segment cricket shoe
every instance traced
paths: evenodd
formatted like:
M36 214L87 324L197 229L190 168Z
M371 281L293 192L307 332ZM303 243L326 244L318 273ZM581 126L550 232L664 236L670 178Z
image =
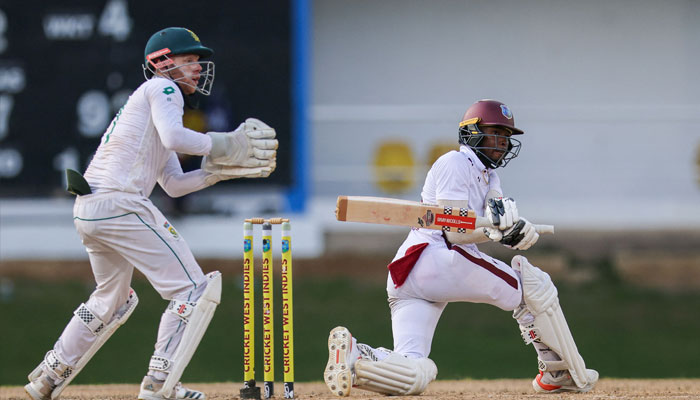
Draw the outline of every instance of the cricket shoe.
M536 392L541 393L575 392L588 392L594 387L599 378L598 372L592 369L587 369L586 372L588 376L588 384L582 388L578 387L575 383L568 371L561 371L558 373L554 373L539 371L539 373L532 382L533 387Z
M40 375L35 379L23 387L25 391L33 400L50 400L52 392L57 386L54 381L47 373L42 371Z
M340 326L331 330L328 340L329 358L324 373L324 380L330 391L334 394L341 397L349 396L354 377L353 370L354 363L360 356L360 352L356 347L352 336L347 328Z
M203 392L183 387L179 381L173 389L171 397L166 398L161 394L156 393L162 388L164 381L158 380L149 375L146 375L141 384L138 399L141 400L152 400L175 399L192 399L205 400L206 396Z

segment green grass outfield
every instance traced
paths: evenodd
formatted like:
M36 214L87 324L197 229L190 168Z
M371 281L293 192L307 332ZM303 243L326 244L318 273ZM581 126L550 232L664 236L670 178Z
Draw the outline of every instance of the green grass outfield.
M609 279L576 286L559 284L560 301L580 350L589 367L598 369L603 377L642 378L700 377L700 318L700 293L668 294L629 287ZM361 279L305 275L295 278L294 290L296 381L320 381L327 357L327 333L336 325L347 325L360 341L376 346L392 347L391 327L383 280L376 277ZM438 366L440 379L472 378L476 379L527 378L536 375L536 356L533 348L523 344L516 324L509 313L488 305L450 304L438 324L431 356ZM39 282L27 279L14 279L12 294L5 290L0 298L1 344L0 385L20 385L26 383L26 375L38 364L60 334L75 308L89 296L93 285L73 281ZM132 283L140 298L140 304L126 325L119 329L75 380L75 384L100 383L139 383L144 373L153 349L158 322L166 304L144 279L137 279ZM183 378L189 382L242 381L242 341L240 276L225 275L222 302L207 333ZM277 381L282 381L280 299L276 298L276 321ZM257 356L258 381L262 380L261 356ZM261 341L258 333L257 350L261 351ZM262 326L258 315L257 326L259 333Z

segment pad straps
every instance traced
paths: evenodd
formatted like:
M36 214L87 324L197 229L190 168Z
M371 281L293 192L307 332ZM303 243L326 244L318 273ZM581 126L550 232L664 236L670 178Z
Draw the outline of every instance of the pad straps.
M80 319L90 331L93 335L98 336L100 335L106 324L99 318L83 303L74 311L74 315Z
M149 365L149 369L159 371L165 372L169 372L168 371L172 365L172 361L166 358L153 355L150 360Z
M547 361L543 360L538 357L538 369L543 372L551 372L556 371L569 370L570 368L567 362L563 360L551 361Z
M174 314L184 321L185 323L189 323L189 318L193 311L197 305L197 302L191 302L179 300L171 300L168 306L166 311Z
M73 368L72 368L60 359L54 350L51 350L46 353L44 360L44 364L60 378L65 379L69 377L73 372Z

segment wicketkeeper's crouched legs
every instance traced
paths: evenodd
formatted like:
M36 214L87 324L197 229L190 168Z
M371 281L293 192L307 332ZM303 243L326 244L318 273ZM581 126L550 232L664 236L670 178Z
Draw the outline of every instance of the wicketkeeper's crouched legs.
M118 299L120 305L113 313L109 311L111 307L103 302L99 295L100 289L97 289L86 303L81 304L74 312L74 316L67 325L53 349L46 353L43 361L28 376L30 383L25 386L25 390L30 397L36 400L45 400L57 398L65 388L78 374L102 346L121 325L127 320L138 304L138 299L134 291L130 288L124 296L125 300ZM102 317L106 311L112 316L108 318Z
M539 375L533 380L533 387L536 391L549 393L567 391L587 392L592 389L598 380L599 375L597 371L586 368L584 361L578 351L559 303L557 290L548 274L529 263L525 257L515 256L511 262L513 269L519 273L523 294L523 300L512 316L518 321L522 336L526 344L532 343L538 354Z
M155 351L149 364L149 370L142 383L138 399L154 400L172 398L191 398L204 399L205 395L201 392L184 388L180 385L179 380L201 340L213 316L221 296L221 275L217 270L206 275L206 285L202 285L190 293L184 293L185 299L172 299L161 319Z

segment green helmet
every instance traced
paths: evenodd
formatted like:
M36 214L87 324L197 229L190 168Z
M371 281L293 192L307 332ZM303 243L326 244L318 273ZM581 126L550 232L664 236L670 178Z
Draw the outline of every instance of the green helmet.
M213 50L202 45L197 35L189 29L178 27L170 27L159 31L152 35L146 45L144 55L144 62L148 65L148 56L165 49L171 50L165 54L175 55L182 54L196 54L203 58L207 58L213 55Z
M211 61L201 61L201 59L207 58L212 56L214 52L211 48L206 47L202 45L200 40L195 33L188 29L180 27L171 27L160 30L151 36L146 45L144 53L144 62L143 66L145 78L149 79L156 73L156 69L163 68L173 63L169 61L168 56L184 54L195 54L200 56L199 63L203 65L203 70L201 74L202 78L196 90L201 93L207 96L210 92L214 77L214 63ZM173 69L178 67L170 67Z

